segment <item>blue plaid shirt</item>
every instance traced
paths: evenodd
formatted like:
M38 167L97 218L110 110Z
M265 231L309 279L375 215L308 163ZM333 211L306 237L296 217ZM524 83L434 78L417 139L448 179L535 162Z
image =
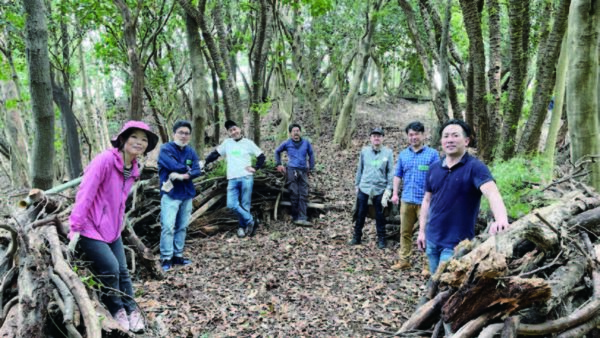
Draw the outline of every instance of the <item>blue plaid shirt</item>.
M403 179L403 187L401 199L404 202L416 204L421 204L425 193L425 186L426 178L430 165L440 160L438 152L427 146L425 146L416 153L411 146L400 152L396 165L395 176Z

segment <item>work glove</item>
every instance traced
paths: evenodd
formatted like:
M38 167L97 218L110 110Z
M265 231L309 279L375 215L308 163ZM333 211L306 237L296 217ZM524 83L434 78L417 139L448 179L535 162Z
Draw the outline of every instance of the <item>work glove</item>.
M392 191L388 189L386 189L382 196L381 203L383 207L384 208L388 206L388 201L389 201L392 194Z
M185 178L184 174L182 174L174 172L169 175L169 179L172 181L177 180L184 180Z
M74 253L78 241L80 237L80 233L78 232L74 232L72 237L69 243L68 248L69 252Z
M171 191L173 188L174 187L172 182L170 179L166 181L162 184L161 190L167 193Z

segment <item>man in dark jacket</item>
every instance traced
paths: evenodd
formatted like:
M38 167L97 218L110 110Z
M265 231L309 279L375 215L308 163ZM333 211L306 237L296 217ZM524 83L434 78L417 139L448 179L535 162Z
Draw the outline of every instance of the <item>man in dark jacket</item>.
M315 162L312 145L307 139L303 139L300 125L296 124L291 124L288 129L290 134L290 138L282 143L275 151L275 159L278 171L287 174L287 182L292 206L291 207L293 222L298 225L307 226L311 225L307 218L308 187L309 189L308 179L309 173L314 170ZM288 162L287 169L281 163L281 152L286 151L288 156ZM307 166L307 155L308 157L309 166Z
M161 263L164 271L168 271L174 265L186 265L192 262L183 257L183 253L187 228L192 210L192 200L195 195L195 189L192 180L201 175L198 156L192 147L188 145L191 135L192 128L190 122L181 119L173 125L173 141L165 144L161 147L158 161L159 175L161 187L161 237L160 241Z

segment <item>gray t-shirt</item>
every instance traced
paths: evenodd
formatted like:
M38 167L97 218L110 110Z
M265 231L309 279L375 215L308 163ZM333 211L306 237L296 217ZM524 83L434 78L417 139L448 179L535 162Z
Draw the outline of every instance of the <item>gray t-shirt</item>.
M216 149L219 154L226 157L227 165L227 179L233 179L252 175L252 173L246 170L246 167L251 166L251 155L259 156L263 151L252 141L246 138L243 138L237 141L231 138L227 138Z

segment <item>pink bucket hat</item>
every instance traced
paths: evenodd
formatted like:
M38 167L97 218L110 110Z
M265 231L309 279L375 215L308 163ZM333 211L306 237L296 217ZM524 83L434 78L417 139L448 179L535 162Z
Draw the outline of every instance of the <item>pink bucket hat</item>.
M111 140L111 144L118 149L121 145L121 142L119 138L130 129L137 129L141 130L145 132L148 138L148 146L146 149L145 154L146 154L153 150L156 146L158 142L158 136L152 132L151 128L145 123L141 121L130 120L125 123L119 133Z

